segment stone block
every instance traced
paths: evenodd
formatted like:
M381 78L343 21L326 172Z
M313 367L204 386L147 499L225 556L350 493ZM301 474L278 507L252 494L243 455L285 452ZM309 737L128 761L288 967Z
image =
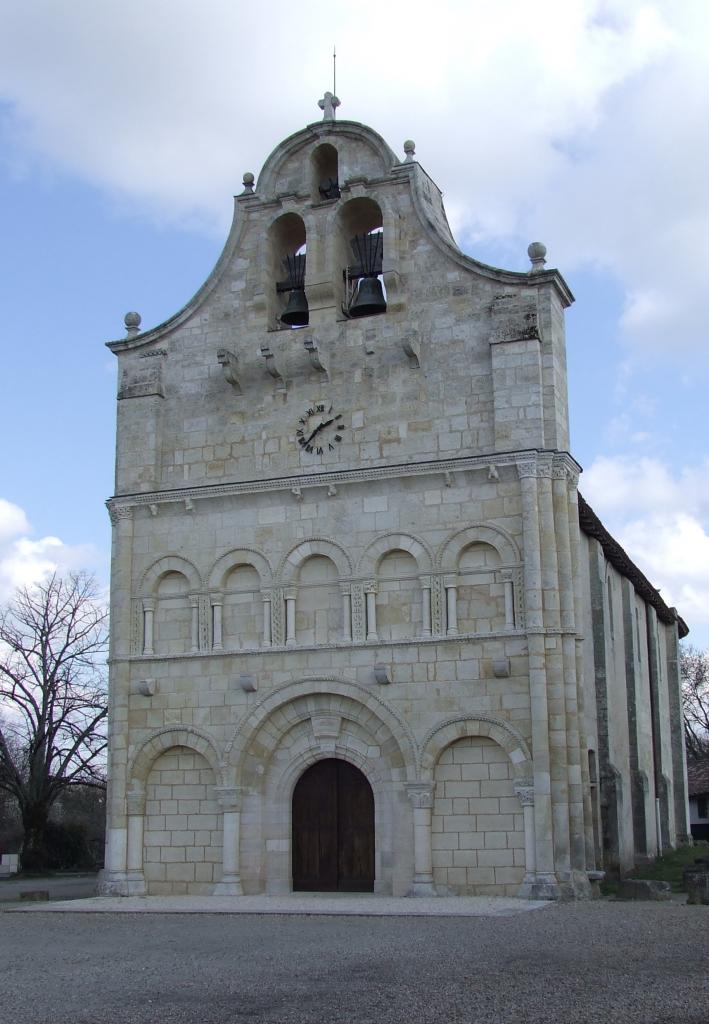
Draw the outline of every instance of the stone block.
M619 884L616 899L625 900L658 901L671 899L671 887L668 882L644 879L622 879Z

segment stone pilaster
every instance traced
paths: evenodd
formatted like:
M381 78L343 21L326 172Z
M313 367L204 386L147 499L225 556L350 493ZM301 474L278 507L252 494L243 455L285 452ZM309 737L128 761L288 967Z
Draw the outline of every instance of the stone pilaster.
M413 809L414 875L410 895L415 896L436 896L433 878L432 853L432 814L434 791L434 783L407 783L406 790Z

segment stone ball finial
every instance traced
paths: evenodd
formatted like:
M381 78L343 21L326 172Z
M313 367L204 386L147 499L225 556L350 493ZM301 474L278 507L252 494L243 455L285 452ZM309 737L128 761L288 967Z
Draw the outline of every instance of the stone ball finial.
M244 194L252 194L254 190L255 175L251 172L245 172L242 180L244 188Z
M406 162L413 162L415 154L415 142L411 139L404 141L403 146L406 156Z
M546 256L547 250L545 245L540 242L532 242L528 247L527 252L532 264L530 272L538 272L543 270L546 263Z
M130 311L124 316L124 323L128 334L133 335L139 333L142 320L141 316L138 312Z

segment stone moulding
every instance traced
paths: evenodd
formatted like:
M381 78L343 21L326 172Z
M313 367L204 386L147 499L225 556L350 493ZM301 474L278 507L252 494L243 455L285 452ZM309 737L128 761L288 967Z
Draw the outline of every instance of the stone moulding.
M470 456L441 461L416 462L376 467L363 470L346 470L282 477L225 484L209 484L192 487L112 496L106 503L110 515L118 517L123 509L170 503L183 503L187 498L203 500L267 492L290 491L294 488L305 489L363 483L388 479L401 479L418 476L439 475L444 472L475 471L489 472L490 453L477 456ZM537 451L494 453L496 469L536 461ZM570 470L580 472L581 468L568 453L553 452L554 458L568 463Z

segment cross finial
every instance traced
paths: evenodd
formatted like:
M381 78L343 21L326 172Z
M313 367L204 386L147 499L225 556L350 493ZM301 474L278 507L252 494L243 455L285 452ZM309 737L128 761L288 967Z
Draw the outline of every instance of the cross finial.
M332 93L328 91L325 93L323 98L318 101L318 106L324 111L323 120L335 120L335 110L340 104L339 98Z

